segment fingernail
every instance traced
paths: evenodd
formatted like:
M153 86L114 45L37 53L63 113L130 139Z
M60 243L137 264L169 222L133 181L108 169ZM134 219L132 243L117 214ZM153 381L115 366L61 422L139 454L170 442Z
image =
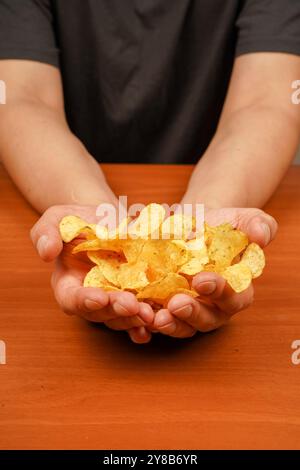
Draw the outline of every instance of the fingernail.
M198 292L205 295L209 295L213 293L216 289L217 286L215 281L205 281L207 282L202 282L196 285L195 287Z
M143 326L139 327L137 327L137 333L141 336L147 336L147 331L145 327Z
M117 302L116 301L113 305L113 307L115 311L118 315L124 316L128 316L130 313L126 308Z
M191 305L186 305L174 310L173 311L172 313L176 315L180 315L180 317L184 317L187 318L191 316L193 309Z
M48 236L44 235L40 237L37 243L37 250L40 256L43 256L47 250L48 240Z
M152 323L154 316L153 311L149 309L141 309L138 315L145 323Z
M263 230L265 237L265 242L266 244L269 243L269 242L271 238L271 233L269 225L265 223L262 223L261 226Z
M84 302L85 307L89 310L98 310L104 307L102 305L96 301L88 299L87 298Z
M171 324L172 320L171 321L169 312L165 311L162 311L156 316L155 321L155 327L160 328L165 326L169 324Z

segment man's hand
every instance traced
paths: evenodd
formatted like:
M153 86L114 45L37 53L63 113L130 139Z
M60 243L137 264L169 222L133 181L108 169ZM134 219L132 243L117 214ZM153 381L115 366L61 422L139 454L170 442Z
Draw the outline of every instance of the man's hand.
M92 206L81 206L66 205L62 206L55 206L48 209L31 230L31 238L41 258L45 261L51 261L56 260L55 268L52 277L52 285L56 299L64 312L70 315L78 315L90 321L103 323L113 330L127 330L133 342L143 343L150 342L151 334L145 327L153 322L154 314L151 307L147 303L138 302L133 294L128 292L107 292L99 288L83 288L84 277L91 267L83 256L81 260L70 255L70 247L64 246L59 233L59 223L64 216L73 214L77 215L90 222L95 222L96 207Z
M253 286L238 294L234 292L220 275L210 272L203 272L195 276L192 284L201 297L201 300L196 300L185 294L178 294L171 298L166 309L158 311L154 320L154 328L163 334L176 337L184 338L193 336L197 331L206 332L213 330L228 322L232 315L247 308L253 302ZM251 242L255 242L264 248L275 237L277 230L277 223L271 216L258 209L246 209L230 208L228 209L214 209L206 211L205 220L212 225L217 225L223 222L230 222L234 227L246 232Z

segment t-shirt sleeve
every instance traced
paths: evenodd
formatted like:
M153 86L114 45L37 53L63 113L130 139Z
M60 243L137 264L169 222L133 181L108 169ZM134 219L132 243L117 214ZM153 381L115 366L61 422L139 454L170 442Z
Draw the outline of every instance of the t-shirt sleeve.
M0 59L13 59L32 60L47 63L59 67L59 51L56 42L53 21L53 13L51 5L51 0L0 0Z
M300 0L243 0L243 5L236 23L238 36L237 40L236 55L240 55L252 52L282 52L300 55Z

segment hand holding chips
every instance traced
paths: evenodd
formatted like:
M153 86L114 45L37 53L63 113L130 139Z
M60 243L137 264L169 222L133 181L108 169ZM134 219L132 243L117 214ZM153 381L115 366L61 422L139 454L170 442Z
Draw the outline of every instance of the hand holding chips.
M242 292L250 285L251 281L262 273L265 263L263 250L255 243L249 243L246 235L229 224L223 224L216 227L211 227L205 224L204 233L196 233L193 239L188 238L196 224L192 216L177 214L165 218L165 209L157 204L149 204L136 219L126 218L117 229L111 232L105 227L88 223L75 216L64 217L60 224L60 232L64 242L69 243L81 234L85 234L86 240L79 244L73 249L73 253L85 252L93 267L85 277L84 286L91 287L99 287L107 291L118 290L133 292L137 298L153 305L156 310L165 306L170 298L177 293L185 293L197 298L198 294L191 286L193 275L203 271L212 271L222 275L235 292Z

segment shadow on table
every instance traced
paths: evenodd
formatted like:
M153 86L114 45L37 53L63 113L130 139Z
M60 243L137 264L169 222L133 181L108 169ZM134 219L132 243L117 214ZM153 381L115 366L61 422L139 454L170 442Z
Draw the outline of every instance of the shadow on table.
M173 338L157 333L152 335L152 340L147 344L136 344L131 341L127 333L115 331L109 329L102 325L96 324L89 324L89 326L96 334L92 336L93 347L98 346L99 350L103 351L103 339L110 350L113 349L113 356L116 358L121 355L125 355L144 360L148 358L154 361L172 357L173 359L177 356L191 352L191 350L197 350L197 355L206 354L209 350L214 348L220 337L224 335L226 326L217 330L205 334L197 333L194 337L183 339ZM99 343L100 339L101 345Z

